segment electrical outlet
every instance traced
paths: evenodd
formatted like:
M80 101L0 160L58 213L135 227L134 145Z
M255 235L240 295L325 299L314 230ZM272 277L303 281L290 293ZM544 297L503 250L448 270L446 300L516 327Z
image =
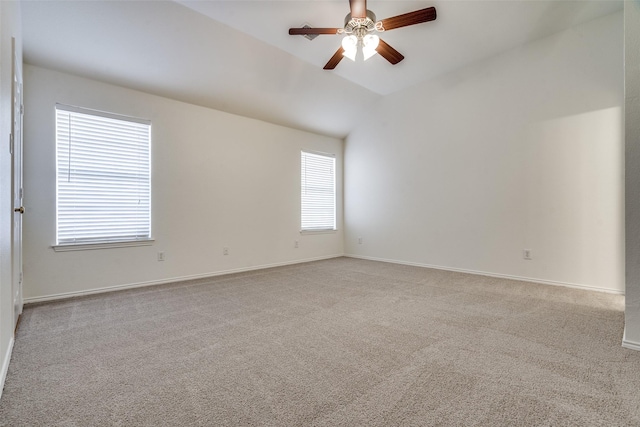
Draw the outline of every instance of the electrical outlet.
M294 241L294 248L299 248L299 243L296 239L296 241Z
M523 258L526 260L531 260L532 258L532 251L529 249L523 249Z
M362 237L358 237L358 244L362 244L363 240Z
M160 251L158 252L157 253L157 260L160 261L165 261L165 253L164 251Z
M229 249L226 247L224 247L223 250L223 255L229 255Z

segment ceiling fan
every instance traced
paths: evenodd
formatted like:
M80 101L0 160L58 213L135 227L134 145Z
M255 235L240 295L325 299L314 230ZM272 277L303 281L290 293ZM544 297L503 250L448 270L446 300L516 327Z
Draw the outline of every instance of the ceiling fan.
M373 33L385 31L435 20L436 16L436 8L430 7L377 21L374 13L367 9L366 0L349 0L350 6L350 13L346 15L344 22L344 28L311 28L307 26L300 28L289 28L289 35L314 36L324 34L345 34L341 46L323 68L327 70L333 70L345 56L354 61L360 46L365 60L377 53L394 65L403 60L404 56Z

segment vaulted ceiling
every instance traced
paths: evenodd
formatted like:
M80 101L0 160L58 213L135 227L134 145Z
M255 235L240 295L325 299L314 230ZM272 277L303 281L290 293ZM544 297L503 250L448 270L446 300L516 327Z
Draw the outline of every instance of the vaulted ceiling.
M288 28L308 24L314 27L341 27L349 8L348 0L230 1L63 1L22 1L24 58L25 62L208 107L291 127L338 137L346 136L364 111L381 97L472 63L494 56L528 42L622 9L622 2L616 0L594 1L453 1L368 1L368 6L380 19L431 6L436 6L438 17L435 21L385 32L381 37L405 56L405 60L394 66L377 55L366 62L343 60L333 72L321 69L341 43L341 36L323 34L311 41L301 36L288 36Z

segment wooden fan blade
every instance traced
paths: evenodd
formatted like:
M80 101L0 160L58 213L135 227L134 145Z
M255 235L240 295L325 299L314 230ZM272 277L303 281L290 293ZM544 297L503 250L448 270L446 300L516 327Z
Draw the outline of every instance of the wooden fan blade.
M328 70L333 70L343 58L344 48L340 47L327 63L323 68L323 69Z
M404 59L404 56L388 44L381 39L380 39L378 45L376 49L377 53L379 54L387 60L394 65L398 63Z
M349 0L351 12L351 18L367 18L367 9L366 0Z
M381 20L384 30L389 30L435 20L437 16L435 6L392 17Z
M338 28L289 28L289 35L298 35L319 34L338 34Z

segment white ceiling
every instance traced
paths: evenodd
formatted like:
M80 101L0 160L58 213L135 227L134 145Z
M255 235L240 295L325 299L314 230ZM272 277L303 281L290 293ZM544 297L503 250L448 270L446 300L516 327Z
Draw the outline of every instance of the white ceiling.
M301 36L288 36L288 29L308 23L315 27L341 27L349 8L348 0L230 1L66 1L22 1L24 49L25 62L71 73L241 115L336 137L346 136L362 112L381 97L450 71L589 20L622 10L622 2L617 0L593 1L453 1L369 1L368 6L380 19L435 5L438 13L436 21L385 32L381 37L404 55L406 59L394 67L378 55L365 62L342 61L333 72L321 69L340 45L340 36L320 35L312 42Z

